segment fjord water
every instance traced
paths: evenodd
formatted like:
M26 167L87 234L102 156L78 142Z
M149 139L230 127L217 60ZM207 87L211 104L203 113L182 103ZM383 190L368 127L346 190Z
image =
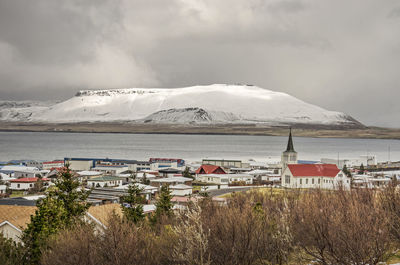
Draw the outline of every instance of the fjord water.
M287 137L271 136L208 135L147 134L111 134L89 133L63 133L41 132L0 132L0 161L6 161L14 159L32 159L39 160L62 159L66 157L100 157L146 160L151 157L168 157L181 158L189 160L197 160L208 157L231 159L252 159L263 161L270 157L279 157L286 147ZM400 161L400 140L362 139L318 138L294 137L294 145L300 160L318 160L322 157L335 158L356 158L362 155L377 155L378 161L387 161L390 155L391 161Z

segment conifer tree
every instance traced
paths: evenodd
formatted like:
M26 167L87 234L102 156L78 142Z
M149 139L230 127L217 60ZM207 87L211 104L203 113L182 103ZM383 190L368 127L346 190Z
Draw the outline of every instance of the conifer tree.
M183 172L183 177L194 179L194 177L193 177L191 173L190 175L190 168L188 167L187 166Z
M78 180L74 179L68 165L60 174L53 187L47 192L46 197L37 202L37 209L34 215L31 216L31 221L23 232L22 239L27 250L26 257L28 264L38 264L41 256L41 251L46 245L48 237L56 233L62 229L70 227L78 221L85 213L89 207L89 205L86 201L89 192L77 189L80 185Z
M360 167L359 173L362 174L364 174L365 170L363 163L362 163Z
M142 184L147 185L151 184L150 183L150 181L147 177L146 173L144 171L142 179Z
M172 211L173 205L171 201L172 197L171 192L168 186L167 185L163 185L161 188L160 193L158 200L156 204L156 216L165 215L169 216L172 215Z
M135 184L131 184L133 185L129 185L128 194L128 195L121 197L121 204L124 216L127 220L136 223L143 220L145 216L144 213L142 204L145 200L141 194L142 190Z

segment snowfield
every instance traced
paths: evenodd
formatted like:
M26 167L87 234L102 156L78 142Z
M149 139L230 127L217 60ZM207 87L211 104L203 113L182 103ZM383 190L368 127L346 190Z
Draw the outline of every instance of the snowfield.
M0 120L11 120L58 123L67 122L133 121L151 123L236 123L307 124L342 125L359 123L344 113L326 110L322 108L302 101L290 95L265 89L256 86L215 84L215 85L167 89L150 89L140 88L97 90L87 90L78 92L75 96L68 100L51 106L46 106L0 107Z

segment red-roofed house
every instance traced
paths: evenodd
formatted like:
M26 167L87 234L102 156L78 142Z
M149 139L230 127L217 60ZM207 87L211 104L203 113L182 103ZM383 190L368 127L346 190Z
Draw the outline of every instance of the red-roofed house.
M200 168L197 169L195 173L198 174L226 174L226 173L222 168L222 167L214 165L201 165Z
M283 187L292 188L311 188L332 189L336 189L340 187L340 186L346 189L350 189L350 179L334 164L288 164L285 170L283 171L281 179Z
M34 187L34 184L40 179L36 177L33 178L22 178L11 180L10 183L11 183L10 188L12 190L28 190ZM50 180L51 179L46 178L42 178L42 182L43 181L45 186L47 186Z

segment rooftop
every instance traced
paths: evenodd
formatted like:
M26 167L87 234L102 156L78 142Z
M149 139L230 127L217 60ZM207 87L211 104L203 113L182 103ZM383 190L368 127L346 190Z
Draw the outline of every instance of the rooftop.
M340 169L334 164L289 164L288 167L294 177L309 177L313 176L328 177L335 177L340 171Z

